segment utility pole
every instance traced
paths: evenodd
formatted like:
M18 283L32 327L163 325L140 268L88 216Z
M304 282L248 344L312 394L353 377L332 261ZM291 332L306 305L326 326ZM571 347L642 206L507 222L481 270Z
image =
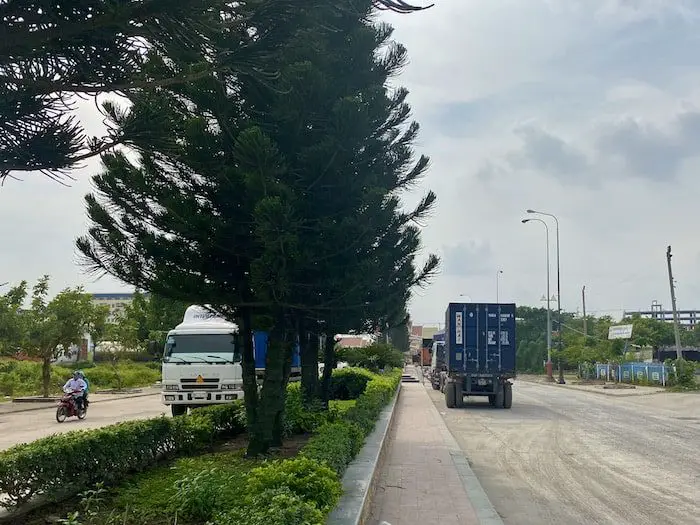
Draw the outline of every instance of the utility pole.
M674 282L672 272L671 257L672 259L671 246L669 245L666 252L667 263L672 305L674 325L674 330L677 359L682 359L679 325Z
M583 319L583 328L584 338L588 337L587 336L587 323L586 312L585 291L585 284L582 288L582 297Z

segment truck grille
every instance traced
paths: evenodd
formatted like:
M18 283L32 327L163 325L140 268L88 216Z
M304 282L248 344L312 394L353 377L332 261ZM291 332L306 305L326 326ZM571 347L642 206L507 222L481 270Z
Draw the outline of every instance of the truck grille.
M197 378L181 378L181 386L183 390L214 390L218 389L219 385L219 378L203 378L201 382L197 382Z

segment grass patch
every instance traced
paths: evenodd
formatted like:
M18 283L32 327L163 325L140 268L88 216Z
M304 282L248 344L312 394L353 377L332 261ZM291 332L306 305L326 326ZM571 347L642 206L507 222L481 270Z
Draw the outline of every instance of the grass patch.
M77 367L83 369L90 383L90 391L94 393L98 390L122 388L131 388L151 385L160 380L161 372L160 363L136 363L129 361L120 361L114 366L110 364L104 364L80 363L76 366L58 365L52 365L52 370L50 388L52 394L59 394L62 387ZM0 396L19 397L24 396L41 395L42 385L41 363L29 361L5 360L0 362Z

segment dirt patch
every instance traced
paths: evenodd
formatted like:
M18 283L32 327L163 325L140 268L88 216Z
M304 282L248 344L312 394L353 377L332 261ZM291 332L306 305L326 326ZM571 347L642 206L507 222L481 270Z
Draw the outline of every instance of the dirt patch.
M605 384L602 389L636 389L635 385L619 383L613 383L609 384Z
M569 384L576 385L605 385L605 381L604 380L592 379L580 379L582 380L573 381Z
M271 449L270 454L271 457L285 459L295 457L306 444L311 437L310 433L301 435L294 435L285 439L282 447ZM248 443L248 438L245 433L231 440L214 447L214 452L228 452L240 450L244 451Z

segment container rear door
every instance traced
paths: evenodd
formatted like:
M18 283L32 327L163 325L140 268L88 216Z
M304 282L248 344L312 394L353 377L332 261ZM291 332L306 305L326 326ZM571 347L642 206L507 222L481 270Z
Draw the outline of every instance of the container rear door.
M480 335L481 346L483 350L480 354L479 373L495 373L512 372L515 367L515 307L511 304L484 304L480 306L481 314L479 318L482 320Z
M451 303L448 308L446 323L448 330L446 334L448 350L447 354L449 369L456 372L490 374L509 372L515 370L515 304Z

